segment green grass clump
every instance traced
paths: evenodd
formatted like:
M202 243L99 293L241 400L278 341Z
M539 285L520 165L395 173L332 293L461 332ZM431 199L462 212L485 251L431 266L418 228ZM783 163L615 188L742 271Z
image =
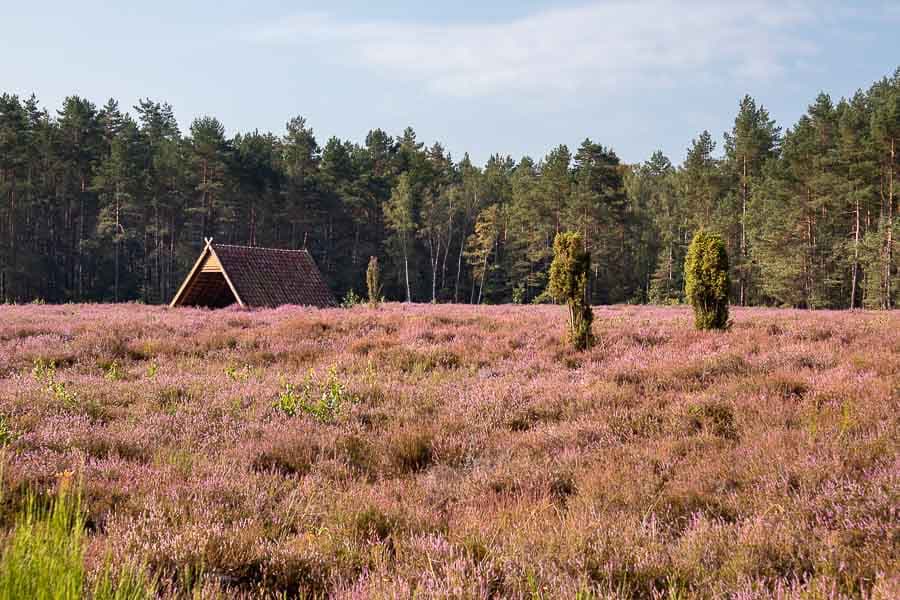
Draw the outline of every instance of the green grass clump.
M0 555L0 600L29 599L38 600L91 598L95 600L135 600L153 598L156 593L155 586L143 570L126 566L115 571L108 561L99 575L91 582L85 569L84 554L86 545L85 526L80 493L74 492L65 483L47 505L42 504L37 495L29 494Z

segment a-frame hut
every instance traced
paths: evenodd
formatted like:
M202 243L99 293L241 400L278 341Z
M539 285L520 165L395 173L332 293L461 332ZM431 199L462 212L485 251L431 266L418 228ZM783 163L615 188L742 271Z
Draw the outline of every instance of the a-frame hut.
M169 306L201 306L213 308L222 308L236 303L244 308L273 307L290 304L324 307L335 305L335 300L310 254L305 250L287 250L218 244L207 238L204 249Z

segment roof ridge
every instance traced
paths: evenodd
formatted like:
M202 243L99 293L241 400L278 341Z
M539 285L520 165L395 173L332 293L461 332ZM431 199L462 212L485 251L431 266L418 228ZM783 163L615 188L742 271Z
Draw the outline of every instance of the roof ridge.
M227 244L212 242L211 246L214 248L217 247L222 247L237 248L255 250L261 250L283 252L298 252L309 253L307 249L303 248L299 249L293 249L273 248L258 246L252 246L233 244Z

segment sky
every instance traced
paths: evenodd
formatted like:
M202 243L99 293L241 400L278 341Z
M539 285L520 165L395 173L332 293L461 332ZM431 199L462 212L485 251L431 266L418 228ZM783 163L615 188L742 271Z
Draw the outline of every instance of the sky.
M561 143L574 150L586 137L610 147L626 162L643 162L658 148L679 164L691 140L706 128L719 140L731 127L740 98L749 93L785 128L794 123L822 90L838 100L893 72L900 64L900 0L848 2L768 1L571 0L559 2L524 0L425 2L418 0L332 0L328 3L278 0L159 0L138 3L91 0L27 2L0 0L0 92L34 95L53 112L67 95L81 95L101 105L112 96L128 109L142 97L172 104L184 132L198 115L215 115L231 133L256 130L283 133L287 119L304 115L322 145L331 135L361 143L370 129L381 128L396 136L411 125L426 145L438 140L458 159L466 152L479 164L495 153L539 158Z

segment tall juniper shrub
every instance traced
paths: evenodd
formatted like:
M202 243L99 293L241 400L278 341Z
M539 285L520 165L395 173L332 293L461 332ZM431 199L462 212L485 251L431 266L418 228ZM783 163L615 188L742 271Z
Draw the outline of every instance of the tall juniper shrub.
M557 233L554 242L554 258L550 268L549 293L559 302L565 302L569 310L568 335L569 340L577 350L583 350L593 345L593 337L591 329L593 318L593 313L587 301L587 284L590 267L590 255L585 251L580 234L573 232Z
M377 256L371 256L368 265L366 273L366 278L368 298L368 303L371 308L377 308L381 300L382 287L379 264Z
M716 329L723 330L729 328L729 291L730 285L728 257L723 239L720 235L701 229L695 235L688 250L685 261L685 295L693 307L696 328L702 330Z

